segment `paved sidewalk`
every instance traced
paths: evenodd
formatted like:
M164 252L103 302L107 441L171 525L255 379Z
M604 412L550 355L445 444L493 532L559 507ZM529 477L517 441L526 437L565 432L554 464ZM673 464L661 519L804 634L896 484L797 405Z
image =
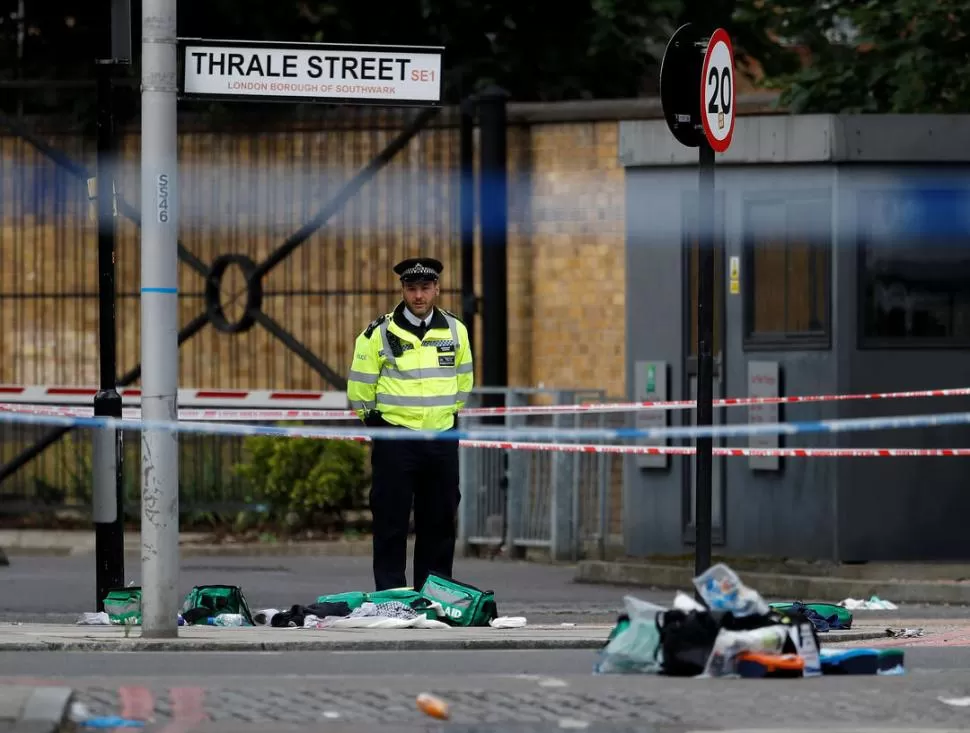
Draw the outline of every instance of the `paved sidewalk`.
M0 651L285 651L308 650L445 650L473 649L512 650L568 649L598 649L604 644L612 627L607 625L536 625L515 629L477 628L417 629L317 629L257 627L233 628L198 626L179 627L178 637L173 639L142 638L140 627L133 627L127 636L123 627L77 626L49 624L0 625ZM872 626L823 634L825 644L885 638L885 628Z
M68 717L73 696L73 689L67 687L41 686L0 685L0 731L9 731L15 733L51 733L67 728Z

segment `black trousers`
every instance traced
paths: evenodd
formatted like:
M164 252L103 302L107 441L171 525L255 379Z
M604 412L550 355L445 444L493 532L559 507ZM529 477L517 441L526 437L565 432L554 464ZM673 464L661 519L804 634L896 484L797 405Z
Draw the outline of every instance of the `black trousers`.
M459 448L457 440L374 440L372 447L372 487L370 493L370 507L373 519L373 568L376 590L409 586L406 577L407 543L412 505L414 512L415 543L413 565L413 587L420 590L430 572L451 576L452 572L457 530L457 513L460 500L459 475Z

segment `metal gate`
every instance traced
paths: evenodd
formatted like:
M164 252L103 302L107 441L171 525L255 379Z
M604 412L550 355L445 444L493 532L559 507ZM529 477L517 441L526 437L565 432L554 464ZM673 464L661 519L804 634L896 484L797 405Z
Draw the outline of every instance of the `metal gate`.
M420 251L445 262L442 307L461 310L460 169L458 113L450 109L314 108L297 119L265 118L265 113L234 106L232 119L183 115L179 123L180 198L180 384L202 387L305 389L342 389L356 333L398 300L399 286L390 268L395 261ZM29 118L0 113L0 384L97 384L97 249L87 185L94 171L94 136L59 117ZM54 431L5 424L0 431L0 507L7 512L86 504L84 472L90 470L90 436ZM134 385L140 377L138 285L140 268L137 200L139 135L136 127L123 132L118 179L118 361L123 371L117 386ZM187 505L203 495L228 506L250 498L234 493L231 480L211 490L240 449L240 440L187 435L181 442L183 457L180 485ZM140 499L136 445L125 456L127 496L133 510Z
M472 547L494 552L501 550L514 557L533 547L547 548L553 560L577 560L583 553L583 543L595 532L590 525L593 514L608 499L610 457L602 454L567 452L508 450L493 448L462 448L460 465L462 496L459 521L459 546L467 553ZM473 391L469 407L477 406L485 395L502 394L507 407L531 404L573 404L603 400L606 392L529 388L479 388ZM506 415L501 423L490 427L535 427L564 429L596 426L604 423L605 416L592 414L558 414L541 416ZM482 426L482 418L461 418L462 429ZM564 439L558 442L579 442L572 439Z

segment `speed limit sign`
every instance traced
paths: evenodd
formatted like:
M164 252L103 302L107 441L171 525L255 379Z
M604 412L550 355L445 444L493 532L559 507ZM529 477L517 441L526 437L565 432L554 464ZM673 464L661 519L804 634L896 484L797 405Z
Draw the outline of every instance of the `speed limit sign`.
M734 127L735 109L735 74L733 48L727 32L719 27L712 35L709 40L702 67L700 90L701 100L701 116L704 133L710 146L717 152L725 152L731 143Z

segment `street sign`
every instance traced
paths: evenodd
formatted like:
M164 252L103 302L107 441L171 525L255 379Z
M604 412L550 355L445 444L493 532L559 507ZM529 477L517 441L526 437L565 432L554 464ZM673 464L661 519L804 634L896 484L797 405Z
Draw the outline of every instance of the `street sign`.
M660 95L665 120L673 136L683 145L689 147L698 147L704 139L700 108L697 102L696 84L700 77L703 58L700 52L703 40L693 25L688 23L677 29L668 42L662 61L660 73Z
M719 28L710 37L704 57L700 81L700 93L701 115L704 134L711 148L717 152L723 153L729 148L733 136L735 113L735 77L733 47L726 30Z
M697 341L697 387L696 426L703 429L713 424L713 374L715 247L714 222L715 197L714 176L716 152L724 152L730 145L734 126L735 92L733 49L727 32L718 28L709 38L700 35L690 24L685 24L674 33L669 42L661 66L661 101L667 125L674 137L686 147L698 147L698 234ZM702 437L697 440L694 468L696 480L695 507L695 576L710 568L711 558L713 503L713 446L711 437ZM732 278L732 293L735 287L739 280Z
M180 97L190 99L309 102L367 104L382 104L398 106L437 106L441 101L443 47L413 46L389 46L217 40L179 38L179 87Z

